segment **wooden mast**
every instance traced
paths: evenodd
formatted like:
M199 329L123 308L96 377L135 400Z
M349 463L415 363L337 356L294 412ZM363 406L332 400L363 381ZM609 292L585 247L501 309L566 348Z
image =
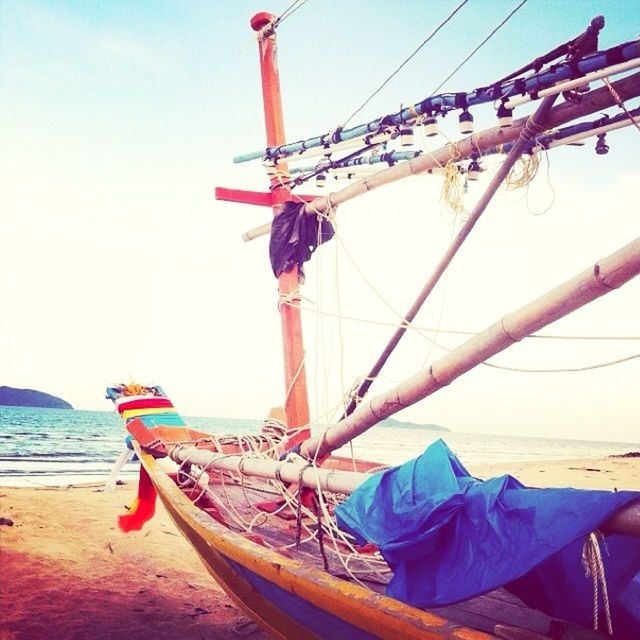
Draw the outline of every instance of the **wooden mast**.
M286 397L285 406L288 427L299 427L309 424L309 412L300 309L293 305L281 304L280 309L283 343ZM277 16L265 12L261 12L253 16L250 22L252 29L258 33L258 40L266 132L268 146L277 146L285 143L284 121L282 107L279 76L276 57L276 36L273 27ZM280 213L283 203L293 198L288 188L282 185L277 175L287 172L287 164L281 160L276 166L277 174L270 179L271 201L274 217ZM295 296L299 285L299 267L295 265L290 271L282 273L278 279L280 298ZM308 437L309 433L308 429L300 437Z

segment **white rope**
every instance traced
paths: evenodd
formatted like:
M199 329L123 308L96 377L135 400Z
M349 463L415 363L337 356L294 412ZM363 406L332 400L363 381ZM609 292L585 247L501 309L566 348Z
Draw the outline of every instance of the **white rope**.
M455 15L469 0L463 0L449 15L444 21L440 23L434 31L411 53L409 57L404 60L358 108L342 123L341 127L345 127L353 118L358 113L362 110L403 67L430 41Z
M597 632L599 621L599 587L601 587L605 618L609 635L613 635L613 629L607 588L604 563L602 557L600 547L600 543L604 541L603 535L598 531L589 534L583 546L582 553L582 563L586 577L591 577L593 581L593 628Z

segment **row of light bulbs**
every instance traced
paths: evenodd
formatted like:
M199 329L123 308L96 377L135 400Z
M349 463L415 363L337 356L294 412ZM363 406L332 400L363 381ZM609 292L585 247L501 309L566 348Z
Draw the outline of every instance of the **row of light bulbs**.
M474 132L474 120L471 113L466 109L459 114L459 122L460 134L469 135ZM470 181L478 181L483 170L477 158L473 156L466 169L466 178ZM513 110L506 108L502 103L497 111L499 127L503 128L511 126L513 119ZM400 146L405 147L414 146L414 133L413 128L404 126L399 130ZM427 137L435 137L439 132L436 117L428 116L421 124ZM609 147L605 139L606 133L602 133L597 136L595 151L597 155L606 155L609 151ZM326 174L317 174L315 180L316 186L321 188L325 186L327 178ZM357 177L356 173L349 174L348 178ZM430 172L437 173L437 169Z
M466 109L459 114L459 130L462 135L471 135L474 131L474 119L472 114ZM504 128L511 126L513 121L513 110L506 108L502 103L497 111L498 123L499 127ZM426 137L436 137L439 133L439 128L437 120L434 116L430 115L421 123ZM402 127L399 133L401 146L406 147L412 146L414 142L413 127Z
M470 181L479 181L481 174L484 170L476 158L472 158L466 168L466 179ZM325 187L327 183L327 173L320 173L315 176L315 186L319 188ZM352 173L345 174L345 179L352 179L362 177L355 171ZM443 173L445 169L437 167L428 172L434 174Z
M481 166L476 157L473 157L467 166L466 175L467 180L476 182L480 179L481 174L484 170ZM596 155L606 155L609 151L609 147L606 141L606 133L598 134L595 149ZM326 185L327 178L327 174L316 174L315 183L317 187L322 188ZM355 172L352 174L347 174L346 179L357 178L358 174ZM436 168L429 171L429 173L441 173L444 169Z

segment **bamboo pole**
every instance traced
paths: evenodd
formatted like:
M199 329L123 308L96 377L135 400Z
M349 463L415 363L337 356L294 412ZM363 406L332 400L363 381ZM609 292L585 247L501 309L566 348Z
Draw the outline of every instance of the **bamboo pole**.
M320 196L305 206L305 212L311 214L324 212L358 196L380 187L410 176L422 173L444 165L451 160L456 161L471 157L474 152L482 155L485 149L490 149L516 141L528 119L523 118L514 122L512 126L505 128L495 127L473 135L411 160L382 170L373 175L326 196ZM579 103L566 102L553 108L550 113L547 123L549 129L557 127L579 118L613 106L616 102L606 86L592 91L584 95ZM623 101L640 96L640 73L636 73L612 83L612 86ZM245 242L270 232L270 223L257 229L250 230L242 236Z
M363 404L352 414L326 430L323 434L303 442L301 446L301 455L310 459L321 457L350 441L380 421L428 396L507 347L597 298L619 287L640 273L640 236L623 248L532 302L509 314L432 364L427 370L422 371L393 388Z
M205 471L212 468L239 474L244 476L271 479L278 479L289 484L299 484L312 489L335 493L350 494L375 474L325 469L302 462L288 462L254 458L237 455L218 454L207 450L199 449L192 445L179 445L170 452L170 457L179 464L188 463L198 466ZM616 533L640 537L640 499L618 510L602 527L608 533Z
M294 462L280 461L264 458L255 458L239 455L218 454L207 450L198 449L194 446L180 445L170 451L170 457L179 464L190 463L198 466L205 470L213 468L248 476L273 479L279 478L282 482L293 484L300 483L307 487L337 493L351 493L371 475L367 473L326 469L310 466L307 461Z
M521 156L530 141L543 130L551 108L557 98L557 94L543 99L535 112L528 120L525 126L521 128L520 136L509 152L505 160L498 168L485 191L474 207L468 218L450 245L420 292L417 298L405 316L402 323L396 330L368 374L362 382L348 404L342 417L346 417L353 413L358 404L365 395L405 333L409 325L413 321L426 300L435 287L480 217L515 163Z
M640 58L634 58L634 59L621 63L607 67L598 71L590 72L579 78L556 84L549 88L540 90L537 94L538 99L546 96L556 94L576 88L595 81L604 77L608 77L632 70L640 66ZM532 100L530 93L523 96L518 96L510 98L503 104L506 109L513 109Z

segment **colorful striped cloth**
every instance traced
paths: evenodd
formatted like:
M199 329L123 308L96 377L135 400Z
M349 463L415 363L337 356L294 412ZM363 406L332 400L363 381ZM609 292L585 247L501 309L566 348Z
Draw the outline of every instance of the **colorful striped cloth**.
M187 426L184 421L160 387L149 387L149 393L140 395L122 395L122 387L108 387L107 392L107 397L112 399L121 417L128 423L132 420L138 418L148 427L154 427L159 425L174 426Z
M186 424L173 406L172 402L166 397L161 387L143 387L137 384L135 389L145 392L127 395L128 390L126 385L119 385L107 388L106 396L114 402L116 408L127 425L137 419L150 429L160 425L172 427L185 427ZM141 529L144 523L153 517L157 493L145 469L141 465L139 479L138 494L126 513L119 516L118 521L119 528L123 531L127 532ZM130 434L126 439L127 447L133 448Z

